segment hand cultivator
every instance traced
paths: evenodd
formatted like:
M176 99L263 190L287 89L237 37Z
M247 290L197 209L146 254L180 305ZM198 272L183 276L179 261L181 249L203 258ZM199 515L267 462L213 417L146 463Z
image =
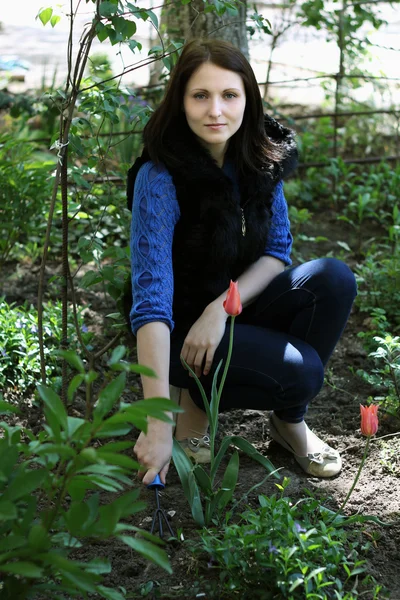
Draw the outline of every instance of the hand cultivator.
M164 489L165 485L161 481L158 474L153 481L153 482L147 485L147 489L154 489L155 493L156 507L153 517L150 533L154 533L157 521L158 523L158 529L160 538L163 538L164 533L163 526L163 519L167 526L169 532L172 537L175 537L175 533L173 531L169 522L168 517L164 510L160 507L160 503L159 490Z

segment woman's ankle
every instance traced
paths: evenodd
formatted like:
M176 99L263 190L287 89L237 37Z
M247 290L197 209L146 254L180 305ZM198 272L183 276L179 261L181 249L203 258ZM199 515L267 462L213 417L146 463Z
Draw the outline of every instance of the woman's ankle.
M209 423L205 411L201 410L193 401L187 389L181 389L179 406L184 409L185 413L178 413L176 422L175 437L178 441L189 438L198 437L202 437L207 433Z

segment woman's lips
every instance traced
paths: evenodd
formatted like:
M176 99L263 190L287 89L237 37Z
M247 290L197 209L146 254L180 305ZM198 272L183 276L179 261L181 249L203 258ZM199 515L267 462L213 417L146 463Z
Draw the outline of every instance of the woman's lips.
M209 124L205 126L207 127L214 130L218 130L224 127L226 125L224 124Z

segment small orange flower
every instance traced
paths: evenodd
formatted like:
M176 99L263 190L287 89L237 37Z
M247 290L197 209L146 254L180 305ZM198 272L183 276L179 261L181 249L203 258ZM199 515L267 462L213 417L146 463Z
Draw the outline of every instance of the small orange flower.
M378 429L378 415L377 417L378 406L372 404L369 406L364 406L360 405L361 419L361 430L362 434L368 437L375 435Z
M227 293L226 300L223 302L223 306L227 314L234 317L238 316L242 311L242 306L239 292L238 287L238 283L231 281L229 289Z

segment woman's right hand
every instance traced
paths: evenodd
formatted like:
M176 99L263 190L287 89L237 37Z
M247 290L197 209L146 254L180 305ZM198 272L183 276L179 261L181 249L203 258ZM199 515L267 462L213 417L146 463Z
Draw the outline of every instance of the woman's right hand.
M166 423L158 420L148 419L148 429L147 434L141 432L134 448L134 452L141 466L138 476L146 486L152 482L158 473L161 480L165 485L172 452L173 440L171 424Z

